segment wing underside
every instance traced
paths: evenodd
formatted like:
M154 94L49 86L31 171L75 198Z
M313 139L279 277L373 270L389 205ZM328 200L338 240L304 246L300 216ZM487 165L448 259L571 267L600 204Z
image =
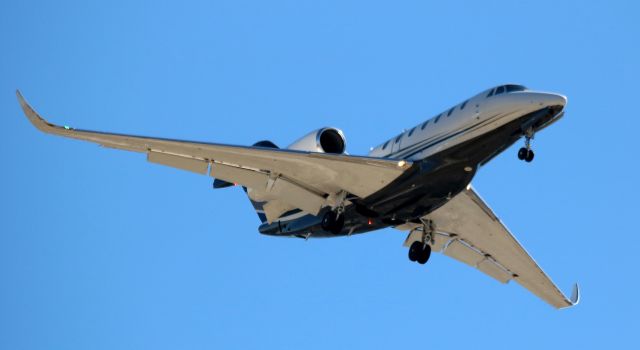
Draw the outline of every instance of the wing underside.
M336 205L333 201L344 192L363 198L368 196L386 186L411 166L411 162L348 155L319 153L257 147L251 147L138 136L83 130L53 124L45 120L29 105L18 91L17 96L25 115L35 127L46 133L93 142L105 147L142 153L146 153L148 161L206 175L214 176L219 179L245 186L262 197L282 203L278 208L298 208L308 213L317 215L322 207ZM282 214L275 209L266 213L270 222Z
M435 232L433 236L432 251L440 252L477 269L503 283L514 280L528 290L556 308L562 308L575 305L579 300L579 290L576 283L571 298L567 298L544 272L486 204L471 187L469 187L438 209L428 215L425 219L431 219L435 224ZM415 230L410 233L405 242L407 246L416 241L420 240L422 235L420 231Z

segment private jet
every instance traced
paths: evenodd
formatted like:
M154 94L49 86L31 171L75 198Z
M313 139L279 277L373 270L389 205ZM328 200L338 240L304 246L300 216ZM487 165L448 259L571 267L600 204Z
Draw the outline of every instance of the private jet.
M403 243L408 249L409 260L425 265L434 250L462 262L503 283L513 280L555 308L574 306L579 302L579 287L575 284L570 298L566 297L543 271L474 189L471 182L479 168L521 139L525 142L517 153L518 159L529 163L535 158L531 143L536 133L556 122L564 115L566 98L559 94L535 91L513 83L488 89L383 142L364 156L346 154L346 137L339 128L325 127L312 131L283 149L267 139L248 146L243 146L128 135L85 130L52 124L38 115L17 90L17 98L29 121L42 132L92 142L108 148L145 153L147 161L213 177L213 189L241 186L253 205L261 222L258 230L261 234L284 237L312 238L348 236L391 227L409 233Z

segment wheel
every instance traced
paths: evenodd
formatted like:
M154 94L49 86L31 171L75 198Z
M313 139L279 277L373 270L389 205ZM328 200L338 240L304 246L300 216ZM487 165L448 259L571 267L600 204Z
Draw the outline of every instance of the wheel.
M526 148L522 147L518 152L518 157L520 160L524 160L526 158L527 154L528 153Z
M424 264L429 260L431 252L431 246L427 244L420 252L420 254L416 259L419 264Z
M336 235L340 233L342 230L343 229L345 220L344 219L344 215L339 215L334 221L333 227L330 230L332 233Z
M334 234L339 234L342 230L344 226L344 215L338 216L336 212L332 211L328 211L324 216L321 223L321 226L324 231L330 232Z
M336 220L336 213L332 211L328 211L324 216L321 223L322 229L325 231L331 231L334 226L335 226Z
M422 250L422 243L418 241L414 241L411 245L408 253L410 261L415 262L418 258Z
M525 160L527 162L531 162L534 158L534 152L531 150L529 150L526 155Z

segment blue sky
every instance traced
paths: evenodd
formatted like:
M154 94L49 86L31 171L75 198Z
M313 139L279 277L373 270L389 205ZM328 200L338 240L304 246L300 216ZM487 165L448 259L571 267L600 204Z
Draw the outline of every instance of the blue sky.
M7 1L0 3L0 114L3 124L0 140L0 349L278 349L303 347L310 349L442 347L512 348L625 346L636 342L640 304L637 300L638 194L637 108L640 53L637 2L482 1L466 2L276 1L133 2ZM212 190L210 178L147 163L143 155L99 148L92 144L38 134L23 117L13 94L18 87L38 110L53 121L82 128L245 145L267 138L282 146L313 129L331 125L345 130L350 154L363 154L376 144L486 88L508 81L538 89L568 95L567 117L535 137L536 160L530 165L517 160L515 145L482 169L472 183L556 283L567 293L575 280L581 283L584 298L578 307L557 312L514 283L503 285L456 261L436 254L425 267L409 262L402 244L406 234L389 229L355 237L308 241L261 236L257 233L258 219L240 189Z

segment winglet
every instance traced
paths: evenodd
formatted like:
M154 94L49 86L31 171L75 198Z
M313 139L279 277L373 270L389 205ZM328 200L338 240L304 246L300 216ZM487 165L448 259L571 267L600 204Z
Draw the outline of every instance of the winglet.
M65 134L64 130L70 130L71 128L67 127L63 127L50 123L43 118L30 106L24 98L19 90L16 90L16 95L19 102L24 113L32 124L38 129L46 133Z
M578 304L580 300L580 291L578 283L575 283L573 287L572 293L570 301L571 305L569 306L574 306Z
M565 298L565 303L566 301L567 305L559 308L563 309L561 308L567 308L572 307L576 305L580 302L580 291L578 283L575 283L572 289L572 291L570 299Z

